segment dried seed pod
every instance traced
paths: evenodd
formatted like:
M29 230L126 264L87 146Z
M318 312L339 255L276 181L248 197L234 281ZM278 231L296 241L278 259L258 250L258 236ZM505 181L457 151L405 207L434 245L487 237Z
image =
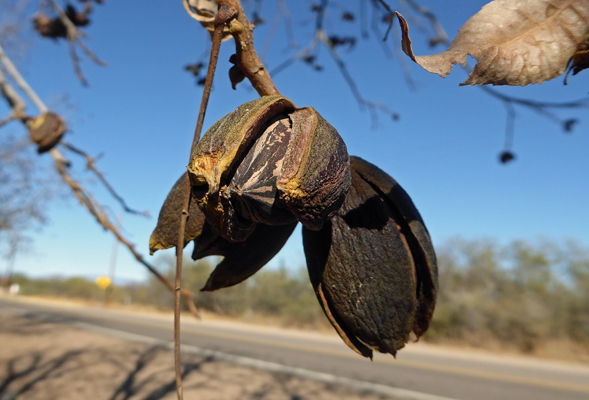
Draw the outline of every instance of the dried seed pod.
M163 250L177 246L181 215L184 198L185 189L189 175L185 172L177 181L172 188L166 198L159 214L157 224L150 238L149 248L152 255L158 250ZM184 245L197 237L202 233L205 222L204 215L197 206L193 197L192 206L186 224L184 241Z
M361 355L371 358L373 350L394 355L409 340L409 333L413 330L418 337L423 334L429 325L435 304L437 281L437 269L435 256L429 235L418 212L407 194L391 177L373 165L357 157L351 157L352 185L342 206L334 217L319 232L303 228L303 238L310 278L320 303L330 321L346 344Z
M211 255L220 255L225 257L216 267L201 290L206 291L212 291L238 284L255 273L274 257L284 245L297 225L296 221L285 225L271 226L263 224L257 224L251 235L244 242L230 242L217 235L216 239L210 240L216 235L207 224L202 235L195 239L195 245L192 258L196 260Z
M268 96L242 105L213 125L202 138L197 147L188 167L191 183L199 205L211 226L229 241L243 241L252 233L257 223L276 225L292 223L296 218L311 229L319 229L323 223L341 204L350 184L349 158L345 144L335 129L324 120L311 108L296 109L292 101L280 96Z
M240 217L236 211L234 205L230 200L231 194L228 190L228 184L240 162L244 158L252 143L261 133L263 126L274 116L294 109L294 104L287 99L277 96L270 96L243 104L234 111L215 123L206 133L199 142L187 168L193 189L199 206L206 216L208 221L222 236L231 241L243 241L255 229L255 222Z
M428 232L410 198L392 178L373 165L359 158L349 158L346 148L336 131L311 108L296 109L290 100L274 95L245 104L213 125L205 135L192 155L188 170L193 195L200 208L190 214L196 226L188 226L187 241L194 238L194 260L213 254L225 257L213 272L202 290L210 291L237 284L254 274L281 249L299 221L303 223L303 238L310 278L320 303L333 326L347 344L361 355L372 357L373 350L394 354L407 342L411 330L419 337L427 330L435 305L437 282L436 259ZM182 200L179 193L185 175L175 186L166 200L152 238L151 249L175 246Z
M236 86L245 79L245 75L244 73L238 66L234 65L229 70L229 76L233 91L234 90L236 90Z
M307 228L315 230L320 229L325 221L340 207L351 184L350 161L346 146L336 130L311 107L298 109L289 115L292 122L292 135L287 152L284 159L281 173L277 180L277 186L280 198Z
M243 242L231 243L217 234L206 221L203 213L193 200L186 226L184 244L194 240L194 247L192 258L196 260L212 255L224 256L223 260L218 264L202 290L211 291L237 284L254 274L280 251L296 227L297 221L283 225L273 226L258 224L251 235ZM169 193L160 211L157 225L150 238L150 254L154 254L158 250L171 248L177 245L184 191L188 176L185 172L175 184Z
M40 154L50 150L60 141L67 129L66 122L57 114L51 112L47 112L29 120L27 124L31 140L38 145L38 153Z

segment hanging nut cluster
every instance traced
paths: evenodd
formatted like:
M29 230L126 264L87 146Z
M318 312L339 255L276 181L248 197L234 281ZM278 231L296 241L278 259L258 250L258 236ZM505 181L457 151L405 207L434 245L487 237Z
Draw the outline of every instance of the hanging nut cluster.
M67 124L59 115L52 112L45 112L38 116L30 119L26 122L31 140L39 146L37 150L39 154L49 151L58 144L67 129Z
M210 291L238 284L259 270L282 248L299 222L303 224L303 240L310 279L318 299L328 319L348 346L365 357L372 357L373 350L394 355L408 341L411 330L418 338L427 330L435 305L437 282L436 258L429 235L417 210L406 192L386 173L360 158L349 156L345 144L337 131L312 108L298 108L289 100L280 96L268 96L244 104L214 124L203 137L194 150L187 172L174 185L161 209L157 225L150 239L150 252L177 246L184 186L190 180L192 201L199 207L191 207L184 242L194 241L193 260L214 254L225 257L211 274L202 291Z

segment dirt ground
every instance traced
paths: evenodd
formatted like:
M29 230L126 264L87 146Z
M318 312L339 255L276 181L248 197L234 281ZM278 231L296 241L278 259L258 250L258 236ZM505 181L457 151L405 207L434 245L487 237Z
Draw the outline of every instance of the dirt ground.
M172 352L165 348L132 342L88 332L55 320L45 320L37 315L15 314L0 309L0 400L38 400L101 399L120 400L124 399L169 400L176 399L175 383ZM184 399L213 400L236 399L301 400L306 399L335 400L374 400L383 398L371 394L354 392L348 388L334 387L321 383L281 374L277 374L192 355L183 355L184 375Z

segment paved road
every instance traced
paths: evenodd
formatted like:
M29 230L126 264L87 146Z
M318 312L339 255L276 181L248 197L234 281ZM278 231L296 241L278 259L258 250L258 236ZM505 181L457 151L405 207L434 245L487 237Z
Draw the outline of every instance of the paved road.
M186 316L182 321L182 342L188 348L197 348L213 350L245 359L254 359L334 376L408 390L408 399L414 391L459 400L473 399L478 400L589 400L589 367L574 364L554 363L536 359L499 357L439 349L422 343L411 345L399 352L396 361L393 357L377 354L372 362L357 355L346 347L339 338L327 335L296 332L273 328L262 328L244 324L214 321L196 321ZM0 307L20 313L32 313L57 321L74 324L87 328L110 333L123 332L168 342L172 341L172 317L108 309L67 306L46 303L42 304L22 299L9 298L2 296L0 300Z

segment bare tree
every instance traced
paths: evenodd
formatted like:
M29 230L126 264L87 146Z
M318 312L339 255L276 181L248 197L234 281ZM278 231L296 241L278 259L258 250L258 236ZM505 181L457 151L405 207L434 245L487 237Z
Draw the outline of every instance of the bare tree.
M94 174L126 212L139 215L148 216L146 212L139 212L129 207L124 200L114 189L95 165L96 158L72 145L61 140L67 129L67 123L62 117L50 110L20 73L18 69L8 56L0 41L0 92L12 112L0 121L0 127L14 121L20 121L29 133L30 140L36 145L38 154L49 153L53 161L55 170L66 185L70 188L71 192L104 229L110 231L132 253L136 260L144 266L172 291L174 286L150 264L145 260L141 253L137 252L135 245L126 238L109 213L80 182L74 179L69 171L71 163L59 149L58 145L85 159L87 170ZM83 18L76 13L63 12L54 1L49 1L59 16L48 22L49 29L56 29L45 36L36 17L35 28L44 36L54 38L64 37L68 39L76 73L83 84L87 83L80 71L74 45L78 44L91 59L95 56L82 44L80 37L84 35L78 31L72 19ZM44 219L36 205L27 207L25 202L10 213L12 220L6 219L6 226L12 226L15 233L18 224L25 225L31 221ZM192 313L198 316L191 292L185 289L178 289L178 293L185 298ZM20 93L24 94L40 113L36 117L27 113L27 105ZM0 32L10 32L13 25L8 24L0 27ZM46 186L49 182L46 180L37 182L36 188ZM91 9L91 1L86 1L86 18ZM12 195L16 194L21 189L17 186L12 186L15 191ZM6 200L18 199L14 196L7 195ZM29 163L30 170L35 163L31 159ZM66 30L63 35L61 29Z

